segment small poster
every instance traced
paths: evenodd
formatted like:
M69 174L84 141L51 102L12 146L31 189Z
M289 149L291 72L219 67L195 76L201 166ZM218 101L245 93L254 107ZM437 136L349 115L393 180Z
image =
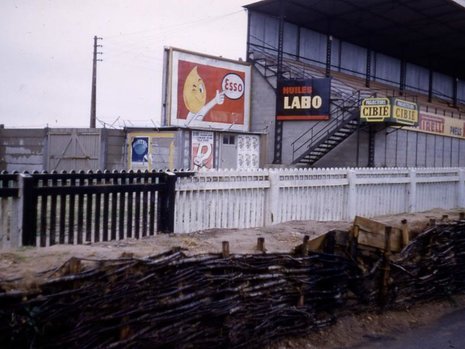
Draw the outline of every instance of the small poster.
M238 135L237 162L237 169L255 169L259 168L259 136L255 135Z
M131 169L148 169L149 167L148 159L149 145L149 137L133 137L131 144Z
M207 170L213 168L213 153L214 136L213 132L197 131L192 131L192 162L191 167L196 171L203 170Z

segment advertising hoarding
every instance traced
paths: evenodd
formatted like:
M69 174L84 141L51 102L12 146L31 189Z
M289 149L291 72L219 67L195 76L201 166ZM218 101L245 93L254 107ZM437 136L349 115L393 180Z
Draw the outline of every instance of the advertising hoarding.
M277 120L284 121L328 120L330 113L329 107L330 103L330 84L331 80L328 78L322 78L320 79L281 79L278 81L276 110Z
M404 127L404 129L438 135L449 137L453 137L458 138L465 139L465 121L461 119L453 118L425 112L421 112L419 115L419 122L417 127Z
M168 96L167 121L170 125L190 127L205 127L219 129L225 129L245 131L249 131L250 115L250 104L251 68L249 64L188 52L176 49L169 49L169 73L167 90Z

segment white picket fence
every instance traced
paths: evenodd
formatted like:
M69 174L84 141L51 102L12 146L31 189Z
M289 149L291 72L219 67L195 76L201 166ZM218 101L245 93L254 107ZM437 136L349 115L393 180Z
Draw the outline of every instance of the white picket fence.
M436 208L451 209L465 206L465 168L395 168L349 169L263 169L246 171L230 170L215 170L199 173L190 178L179 178L177 184L175 222L175 233L187 233L212 228L240 228L259 227L294 220L317 220L322 221L351 220L357 215L369 217L410 212L420 212Z
M213 228L243 228L260 227L293 220L350 221L358 214L367 217L410 212L421 212L436 208L448 209L465 207L465 168L407 168L364 169L302 169L220 170L196 173L194 177L178 178L176 185L175 212L175 233L188 233ZM15 206L12 198L0 198L0 249L21 245L15 217L12 213Z

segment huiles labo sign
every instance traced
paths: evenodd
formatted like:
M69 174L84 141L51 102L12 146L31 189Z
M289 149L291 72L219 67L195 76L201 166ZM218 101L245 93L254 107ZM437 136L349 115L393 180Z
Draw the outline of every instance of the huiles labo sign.
M413 102L407 101L394 97L385 97L381 98L367 98L362 101L360 108L360 120L370 123L384 122L395 125L416 126L418 125L419 116L418 111L418 104Z
M322 79L305 79L301 80L293 79L281 79L278 81L276 110L277 120L284 121L329 120L330 78Z

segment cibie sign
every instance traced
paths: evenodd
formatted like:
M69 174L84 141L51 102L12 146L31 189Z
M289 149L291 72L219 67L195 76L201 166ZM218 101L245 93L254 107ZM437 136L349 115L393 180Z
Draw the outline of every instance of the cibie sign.
M360 112L360 116L361 120L368 122L383 122L390 118L391 114L391 107L390 102L388 98L367 98L362 101Z
M402 100L394 97L388 98L367 98L362 101L360 109L360 120L367 122L386 122L392 124L398 124L410 126L414 126L418 125L418 106L416 103Z

